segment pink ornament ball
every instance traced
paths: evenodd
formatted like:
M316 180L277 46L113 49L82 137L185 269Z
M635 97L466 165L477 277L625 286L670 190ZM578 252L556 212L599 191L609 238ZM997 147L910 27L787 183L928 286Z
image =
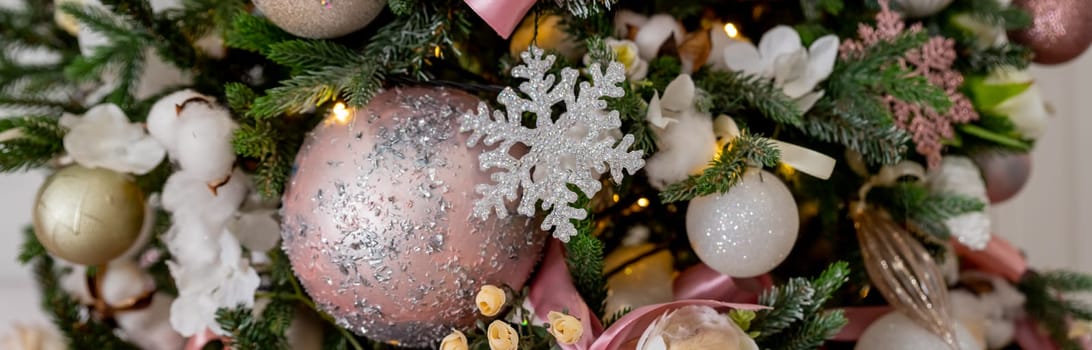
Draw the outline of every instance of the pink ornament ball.
M474 299L482 284L505 285L519 291L530 275L543 250L545 235L531 219L513 215L505 219L478 220L470 215L478 196L474 186L491 181L489 174L479 169L478 158L482 148L466 148L466 134L459 132L458 117L478 105L479 99L462 91L439 88L401 88L379 93L366 108L352 111L348 117L331 116L309 133L296 159L295 170L283 198L282 243L297 276L317 305L336 319L340 325L373 340L413 347L432 345L454 329L468 329L478 317Z
M1086 0L1014 0L1011 5L1024 10L1033 18L1030 27L1009 33L1009 38L1016 42L1029 48L1035 53L1034 62L1042 64L1058 64L1070 61L1078 57L1092 45L1092 1Z
M987 195L991 203L1000 203L1010 199L1020 192L1030 178L1031 172L1031 158L1029 154L982 154L974 157L975 163L979 166L987 188Z

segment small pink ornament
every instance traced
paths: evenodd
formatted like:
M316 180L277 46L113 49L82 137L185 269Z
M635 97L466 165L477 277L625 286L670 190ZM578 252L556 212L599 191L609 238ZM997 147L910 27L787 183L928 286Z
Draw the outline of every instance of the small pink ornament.
M482 148L466 148L466 135L458 132L457 117L478 105L478 98L454 89L406 88L385 91L376 96L366 108L333 115L310 132L297 158L296 168L283 198L282 245L298 278L321 309L334 317L340 325L370 339L414 347L429 346L453 330L470 327L476 319L475 294L483 284L505 285L519 291L530 275L542 251L545 234L530 220L518 215L484 221L471 217L476 185L489 182L489 174L479 170L478 157Z
M1028 181L1031 174L1031 158L1029 154L983 154L973 158L980 168L987 187L987 194L991 203L998 203L1006 201L1018 194Z

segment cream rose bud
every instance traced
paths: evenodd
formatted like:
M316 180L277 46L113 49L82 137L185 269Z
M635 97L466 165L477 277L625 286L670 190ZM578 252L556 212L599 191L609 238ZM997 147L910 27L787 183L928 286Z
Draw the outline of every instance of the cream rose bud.
M502 289L492 285L483 285L476 296L476 303L481 314L485 316L490 317L497 315L503 308L506 302L506 294Z
M456 330L444 338L441 343L439 349L442 350L468 350L468 343L467 339L463 333Z
M570 315L552 311L547 316L550 326L550 332L556 339L559 344L570 345L574 344L579 341L582 337L584 329L580 320Z
M518 350L519 340L518 334L512 326L505 322L499 320L495 320L488 326L487 335L489 346L491 350Z

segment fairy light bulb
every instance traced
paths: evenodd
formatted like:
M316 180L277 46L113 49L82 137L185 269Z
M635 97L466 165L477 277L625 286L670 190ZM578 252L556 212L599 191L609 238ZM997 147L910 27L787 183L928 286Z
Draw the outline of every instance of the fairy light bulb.
M332 110L332 114L335 121L340 124L343 124L349 121L350 117L350 112L344 103L340 102L335 104Z
M729 38L736 38L739 36L739 32L737 27L732 23L728 23L724 25L724 30Z
M642 208L648 207L650 203L649 199L645 198L642 197L637 200L637 205Z

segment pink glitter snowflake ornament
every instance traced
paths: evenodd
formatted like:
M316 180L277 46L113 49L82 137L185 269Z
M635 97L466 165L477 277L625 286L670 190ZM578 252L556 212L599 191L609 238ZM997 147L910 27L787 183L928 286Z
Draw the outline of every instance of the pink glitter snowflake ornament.
M943 141L952 138L955 133L953 125L966 123L979 119L978 115L969 99L958 91L963 82L963 77L961 73L953 69L952 65L957 57L953 40L939 36L934 36L921 47L907 51L904 57L899 59L898 64L911 70L911 76L921 76L926 78L930 83L944 90L952 104L948 110L942 113L929 106L900 100L888 95L883 98L893 115L897 126L911 133L917 152L925 157L930 168L938 166L942 160ZM860 40L846 40L841 47L843 59L858 57L864 54L866 48L870 47L881 41L891 41L906 31L917 33L923 30L921 24L916 24L906 29L899 14L890 10L887 0L880 0L881 11L876 15L876 27L860 24L858 31Z

